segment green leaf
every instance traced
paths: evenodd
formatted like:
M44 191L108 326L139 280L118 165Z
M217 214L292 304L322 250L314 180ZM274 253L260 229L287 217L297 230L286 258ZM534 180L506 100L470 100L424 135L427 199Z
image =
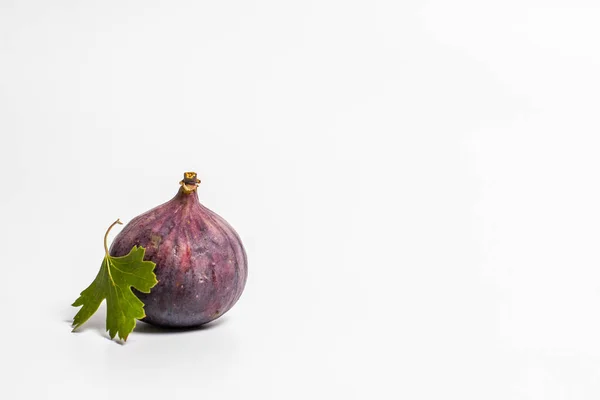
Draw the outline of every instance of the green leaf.
M106 328L112 340L117 335L125 341L136 325L136 319L141 319L145 317L144 306L143 302L137 298L130 288L133 287L141 292L148 293L158 282L154 273L155 263L143 260L145 252L143 247L134 246L127 255L120 257L113 257L109 255L106 240L109 231L114 225L121 222L117 220L108 229L105 236L105 256L100 269L95 279L85 290L81 292L80 297L71 305L75 307L82 306L75 316L73 322L73 331L87 321L97 310L105 298L107 303Z

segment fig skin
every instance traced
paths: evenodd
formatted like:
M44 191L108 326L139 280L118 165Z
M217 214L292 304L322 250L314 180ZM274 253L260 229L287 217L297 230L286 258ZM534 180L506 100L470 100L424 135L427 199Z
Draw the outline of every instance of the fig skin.
M115 238L110 249L111 256L125 256L134 245L145 247L145 259L156 263L155 272L159 283L147 294L132 290L144 303L146 316L142 321L159 326L176 328L197 327L220 317L234 305L241 296L247 277L247 255L238 234L225 220L199 203L195 184L191 193L188 186L182 185L173 199L138 216L129 222Z

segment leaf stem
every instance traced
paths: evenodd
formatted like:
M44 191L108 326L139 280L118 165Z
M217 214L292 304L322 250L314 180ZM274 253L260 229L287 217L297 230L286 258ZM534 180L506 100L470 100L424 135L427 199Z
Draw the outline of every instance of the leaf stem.
M121 219L118 219L110 225L107 230L104 236L104 246L105 252L107 259L109 256L109 252L107 244L107 238L110 231L116 224L121 224L123 223L119 220Z

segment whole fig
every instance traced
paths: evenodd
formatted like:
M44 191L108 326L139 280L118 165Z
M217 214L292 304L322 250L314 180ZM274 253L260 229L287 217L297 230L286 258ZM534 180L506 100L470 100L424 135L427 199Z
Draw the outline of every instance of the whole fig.
M156 263L155 271L158 283L149 294L133 291L144 302L146 316L142 321L158 326L171 327L195 327L216 319L229 310L241 296L247 277L247 255L238 234L225 220L201 204L198 199L197 188L200 182L195 172L186 172L177 193L171 200L132 219L114 239L110 249L111 256L125 256L135 244L146 248L144 259Z

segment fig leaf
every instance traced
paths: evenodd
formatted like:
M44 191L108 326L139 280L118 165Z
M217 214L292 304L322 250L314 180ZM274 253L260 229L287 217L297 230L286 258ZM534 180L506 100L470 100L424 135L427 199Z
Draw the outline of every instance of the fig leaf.
M99 272L94 280L80 295L71 306L77 307L82 306L73 319L73 331L86 322L98 309L104 298L107 304L106 328L112 340L117 334L125 342L136 325L136 319L145 318L144 303L135 296L131 289L133 287L141 292L148 293L158 282L153 271L156 265L153 261L143 261L145 251L144 247L134 246L127 255L119 257L112 257L108 253L105 234L105 247L106 253ZM111 227L121 222L117 220Z

